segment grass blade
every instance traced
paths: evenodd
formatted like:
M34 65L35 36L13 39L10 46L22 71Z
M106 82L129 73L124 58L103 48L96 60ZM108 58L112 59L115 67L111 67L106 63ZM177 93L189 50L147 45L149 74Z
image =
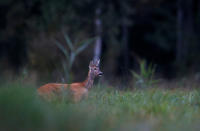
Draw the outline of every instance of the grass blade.
M89 39L85 41L81 42L83 44L75 51L76 55L80 53L81 52L93 42L96 38L93 38Z
M57 41L55 41L56 46L62 51L67 59L69 59L69 55L67 51L62 44Z
M64 35L64 36L66 43L72 52L73 51L74 51L73 43L72 42L69 37L65 32Z

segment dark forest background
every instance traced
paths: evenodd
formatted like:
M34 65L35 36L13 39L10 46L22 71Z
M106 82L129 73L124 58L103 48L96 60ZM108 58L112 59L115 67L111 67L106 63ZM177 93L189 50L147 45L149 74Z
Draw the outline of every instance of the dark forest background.
M95 38L93 42L77 56L72 67L72 74L73 81L83 80L87 74L89 61L95 58L101 58L101 68L104 73L103 80L108 83L119 82L127 82L131 76L130 70L138 70L140 60L145 59L148 64L152 63L156 65L156 75L157 77L169 80L187 76L194 75L198 78L200 69L200 23L200 0L75 0L0 0L0 74L1 80L11 80L24 75L27 77L27 81L31 81L35 83L53 82L61 82L64 76L63 71L62 62L66 60L61 50L56 46L55 41L58 41L67 49L65 38L66 33L73 43L78 43L83 40Z

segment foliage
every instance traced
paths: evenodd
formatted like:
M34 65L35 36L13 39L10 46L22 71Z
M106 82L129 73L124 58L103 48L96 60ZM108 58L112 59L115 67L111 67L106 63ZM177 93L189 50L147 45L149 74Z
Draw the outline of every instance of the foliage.
M92 89L87 100L84 100L78 103L72 103L58 100L49 102L43 100L35 93L35 88L31 88L17 84L1 85L0 92L0 130L78 130L86 131L103 130L147 130L199 130L200 128L199 124L200 110L200 91L196 90L184 91L179 89L173 90L149 89L145 90L125 91L121 91L102 86Z
M153 9L153 13L154 11L156 16L163 18L162 19L158 21L156 18L152 18L152 25L155 29L155 31L147 34L145 37L146 41L151 44L154 44L159 47L165 51L169 51L169 52L174 49L173 48L176 38L176 29L177 31L176 22L176 16L173 15L173 5L170 9L167 5L166 7L166 3L163 3L162 8L157 8ZM173 4L172 2L171 4ZM158 27L160 28L157 28Z
M112 74L116 74L122 75L121 67L123 63L128 67L123 69L131 68L135 65L130 62L136 55L146 57L149 61L153 60L160 64L161 73L167 71L167 77L173 77L177 74L179 69L184 75L186 68L190 74L194 70L199 70L200 57L199 48L199 33L200 8L198 0L187 0L180 5L178 0L173 1L161 0L152 1L148 0L141 0L137 1L129 0L109 0L81 0L77 1L69 0L42 0L0 0L0 18L1 16L0 35L0 49L1 73L11 69L17 72L24 68L23 66L28 66L27 68L36 72L39 77L49 79L43 74L53 74L52 79L54 80L60 76L59 67L56 61L60 57L56 53L51 53L54 47L49 44L55 42L48 38L56 36L60 36L60 30L64 30L73 38L72 36L81 36L81 38L86 38L89 36L93 36L95 32L95 24L94 22L97 17L95 13L99 8L101 11L99 17L102 23L102 40L103 50L102 54L104 63L107 74L111 74L110 76L117 77ZM72 64L64 63L65 72L69 72L70 68ZM180 6L182 6L181 13L182 19L180 23L178 21L178 14ZM68 53L70 61L74 61L74 54L70 54ZM179 30L184 34L180 40L178 39ZM176 60L178 56L183 56L185 57L180 57L184 64ZM70 81L69 74L65 73L67 81ZM85 61L88 57L86 52L82 61ZM74 72L80 72L78 69L74 70ZM179 40L182 45L178 46ZM84 74L79 74L82 78ZM178 28L182 26L183 30ZM119 58L120 62L116 59Z
M159 81L154 79L155 69L156 69L154 65L153 64L149 64L147 67L147 64L145 60L141 60L139 64L140 64L140 72L138 73L134 72L136 71L131 71L132 75L136 85L136 87L143 88L151 87L156 83Z
M60 42L56 41L55 42L55 43L60 50L61 50L65 57L64 61L63 62L63 67L65 75L65 77L68 82L71 81L70 75L72 66L74 62L77 55L78 55L88 47L95 39L96 38L91 38L81 42L77 44L77 43L74 44L66 33L64 33L65 43L69 49L65 48ZM78 45L78 47L74 47L76 46Z

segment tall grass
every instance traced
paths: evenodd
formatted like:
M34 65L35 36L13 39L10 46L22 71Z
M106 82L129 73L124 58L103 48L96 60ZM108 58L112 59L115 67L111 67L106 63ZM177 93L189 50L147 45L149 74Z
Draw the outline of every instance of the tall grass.
M136 71L131 71L132 74L135 87L142 88L147 88L155 86L153 85L155 84L159 81L154 78L156 67L156 66L151 63L148 66L146 60L140 60L139 62L140 70L139 68L139 73L135 72Z
M65 76L65 79L62 80L64 80L68 82L68 83L71 82L71 69L77 56L89 46L96 38L91 38L86 40L79 43L73 43L72 41L66 33L64 31L63 36L64 34L65 43L68 48L68 49L63 46L63 44L58 41L55 41L56 46L57 46L64 55L65 58L63 62L62 63Z
M121 91L100 86L92 89L87 100L85 99L78 103L74 103L66 100L48 101L40 98L37 94L35 88L26 86L22 86L19 84L10 84L8 85L3 85L0 89L0 130L82 130L92 130L90 131L99 130L171 130L196 130L200 129L199 123L200 113L200 91L196 90L184 91L180 89L173 90L151 89L128 91Z

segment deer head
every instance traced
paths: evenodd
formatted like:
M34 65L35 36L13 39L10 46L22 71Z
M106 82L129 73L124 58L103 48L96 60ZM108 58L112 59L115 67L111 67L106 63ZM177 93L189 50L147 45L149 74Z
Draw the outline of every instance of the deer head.
M94 77L98 76L102 76L103 74L100 70L99 68L100 60L92 60L89 65L89 74Z

